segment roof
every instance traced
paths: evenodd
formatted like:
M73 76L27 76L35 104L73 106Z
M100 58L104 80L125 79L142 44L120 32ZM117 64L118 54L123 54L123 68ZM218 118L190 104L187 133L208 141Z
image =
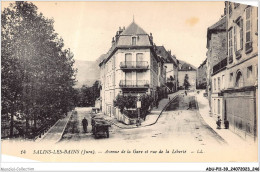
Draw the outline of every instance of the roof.
M196 67L184 61L180 60L179 61L179 71L194 71L195 70L196 72L197 68Z
M219 21L212 25L213 26L208 27L208 30L219 30L226 29L226 16L222 17Z
M209 46L209 41L211 38L211 34L215 32L225 32L226 30L226 16L222 17L219 21L212 25L213 26L208 27L207 32L207 49Z
M173 58L172 60L171 56L166 50L164 46L156 46L156 54L158 55L166 61L166 63L173 63Z
M121 34L122 35L140 35L147 34L144 30L133 21Z
M103 61L101 61L99 65L102 65L102 63L106 63L111 57L115 52L118 49L130 49L147 48L151 49L154 54L155 54L152 38L152 35L149 36L146 32L133 21L126 29L121 29L121 26L117 32L115 37L113 37L112 45L108 52L106 53L105 58ZM136 43L134 46L132 43L132 39L134 35L134 37L136 36L137 38ZM157 56L154 57L158 60Z
M207 59L208 58L206 58L198 68L200 68L204 66L205 64L206 66Z

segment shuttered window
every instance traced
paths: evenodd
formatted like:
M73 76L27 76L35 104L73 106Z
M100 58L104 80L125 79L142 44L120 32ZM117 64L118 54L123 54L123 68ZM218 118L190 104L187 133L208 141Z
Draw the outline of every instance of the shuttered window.
M245 26L246 32L245 48L246 53L247 53L251 52L252 48L252 23L251 24L252 19L251 21L252 16L251 15L252 9L253 8L250 7L246 8L246 28Z
M233 49L232 34L232 29L233 31L232 27L228 32L228 49L229 63L232 63L233 61Z

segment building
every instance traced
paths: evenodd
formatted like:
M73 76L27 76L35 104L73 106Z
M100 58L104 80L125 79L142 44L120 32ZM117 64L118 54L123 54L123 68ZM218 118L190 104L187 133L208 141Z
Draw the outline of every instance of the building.
M226 28L226 16L222 16L220 20L211 26L207 29L207 54L206 52L207 58L207 62L206 60L207 66L207 86L206 90L208 94L208 98L210 107L211 110L211 103L212 83L212 79L211 77L213 73L213 66L214 66L224 59L226 58L227 51L227 47Z
M115 109L113 105L115 99L119 94L128 95L130 94L135 96L139 94L148 94L154 97L155 99L158 98L158 88L165 83L165 71L163 63L156 53L152 34L148 34L139 26L133 21L126 29L120 27L116 34L112 39L112 45L105 58L99 65L100 66L101 74L100 78L101 82L102 111L103 112L110 116L114 113Z
M226 75L227 58L224 59L214 66L213 67L213 74L211 75L212 81L212 89L211 100L212 106L211 104L212 110L212 115L217 121L217 117L220 116L223 122L225 119L225 110L223 104L223 90L225 90L227 88L225 82L226 84L226 79L227 73Z
M156 46L156 52L158 56L159 57L163 59L165 68L166 68L166 83L169 92L175 92L177 91L177 87L178 69L177 60L175 56L173 55L171 55L171 51L167 51L164 46Z
M196 82L197 72L197 68L192 65L180 60L177 61L179 61L178 70L178 83L179 89L183 89L185 88L184 83L185 78L188 77L188 82L190 86L189 87L190 90L195 90L196 88Z
M226 74L227 88L223 92L225 112L225 118L230 122L230 129L245 138L257 138L257 106L258 84L258 20L258 8L242 4L230 2L225 2L225 7L227 10L227 17L226 27L228 43L227 64Z
M207 83L207 57L199 67L198 66L197 73L197 83L196 88L199 89L206 89Z

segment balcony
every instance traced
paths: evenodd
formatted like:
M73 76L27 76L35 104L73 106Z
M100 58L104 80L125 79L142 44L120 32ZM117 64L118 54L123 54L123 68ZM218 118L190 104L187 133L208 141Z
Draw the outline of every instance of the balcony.
M147 70L149 66L147 61L125 61L120 63L120 68L123 70Z
M218 72L227 66L227 58L224 59L214 66L213 67L213 74L214 74Z
M122 88L149 88L149 81L147 80L121 80L119 86Z

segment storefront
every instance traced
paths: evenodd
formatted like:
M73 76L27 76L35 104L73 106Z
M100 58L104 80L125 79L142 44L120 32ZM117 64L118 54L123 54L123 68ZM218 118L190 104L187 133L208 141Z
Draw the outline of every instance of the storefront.
M241 89L225 90L224 95L224 106L225 112L224 110L224 115L227 119L228 120L230 125L230 129L245 139L250 138L256 138L257 136L257 119L256 98L256 91L255 87L248 87Z

